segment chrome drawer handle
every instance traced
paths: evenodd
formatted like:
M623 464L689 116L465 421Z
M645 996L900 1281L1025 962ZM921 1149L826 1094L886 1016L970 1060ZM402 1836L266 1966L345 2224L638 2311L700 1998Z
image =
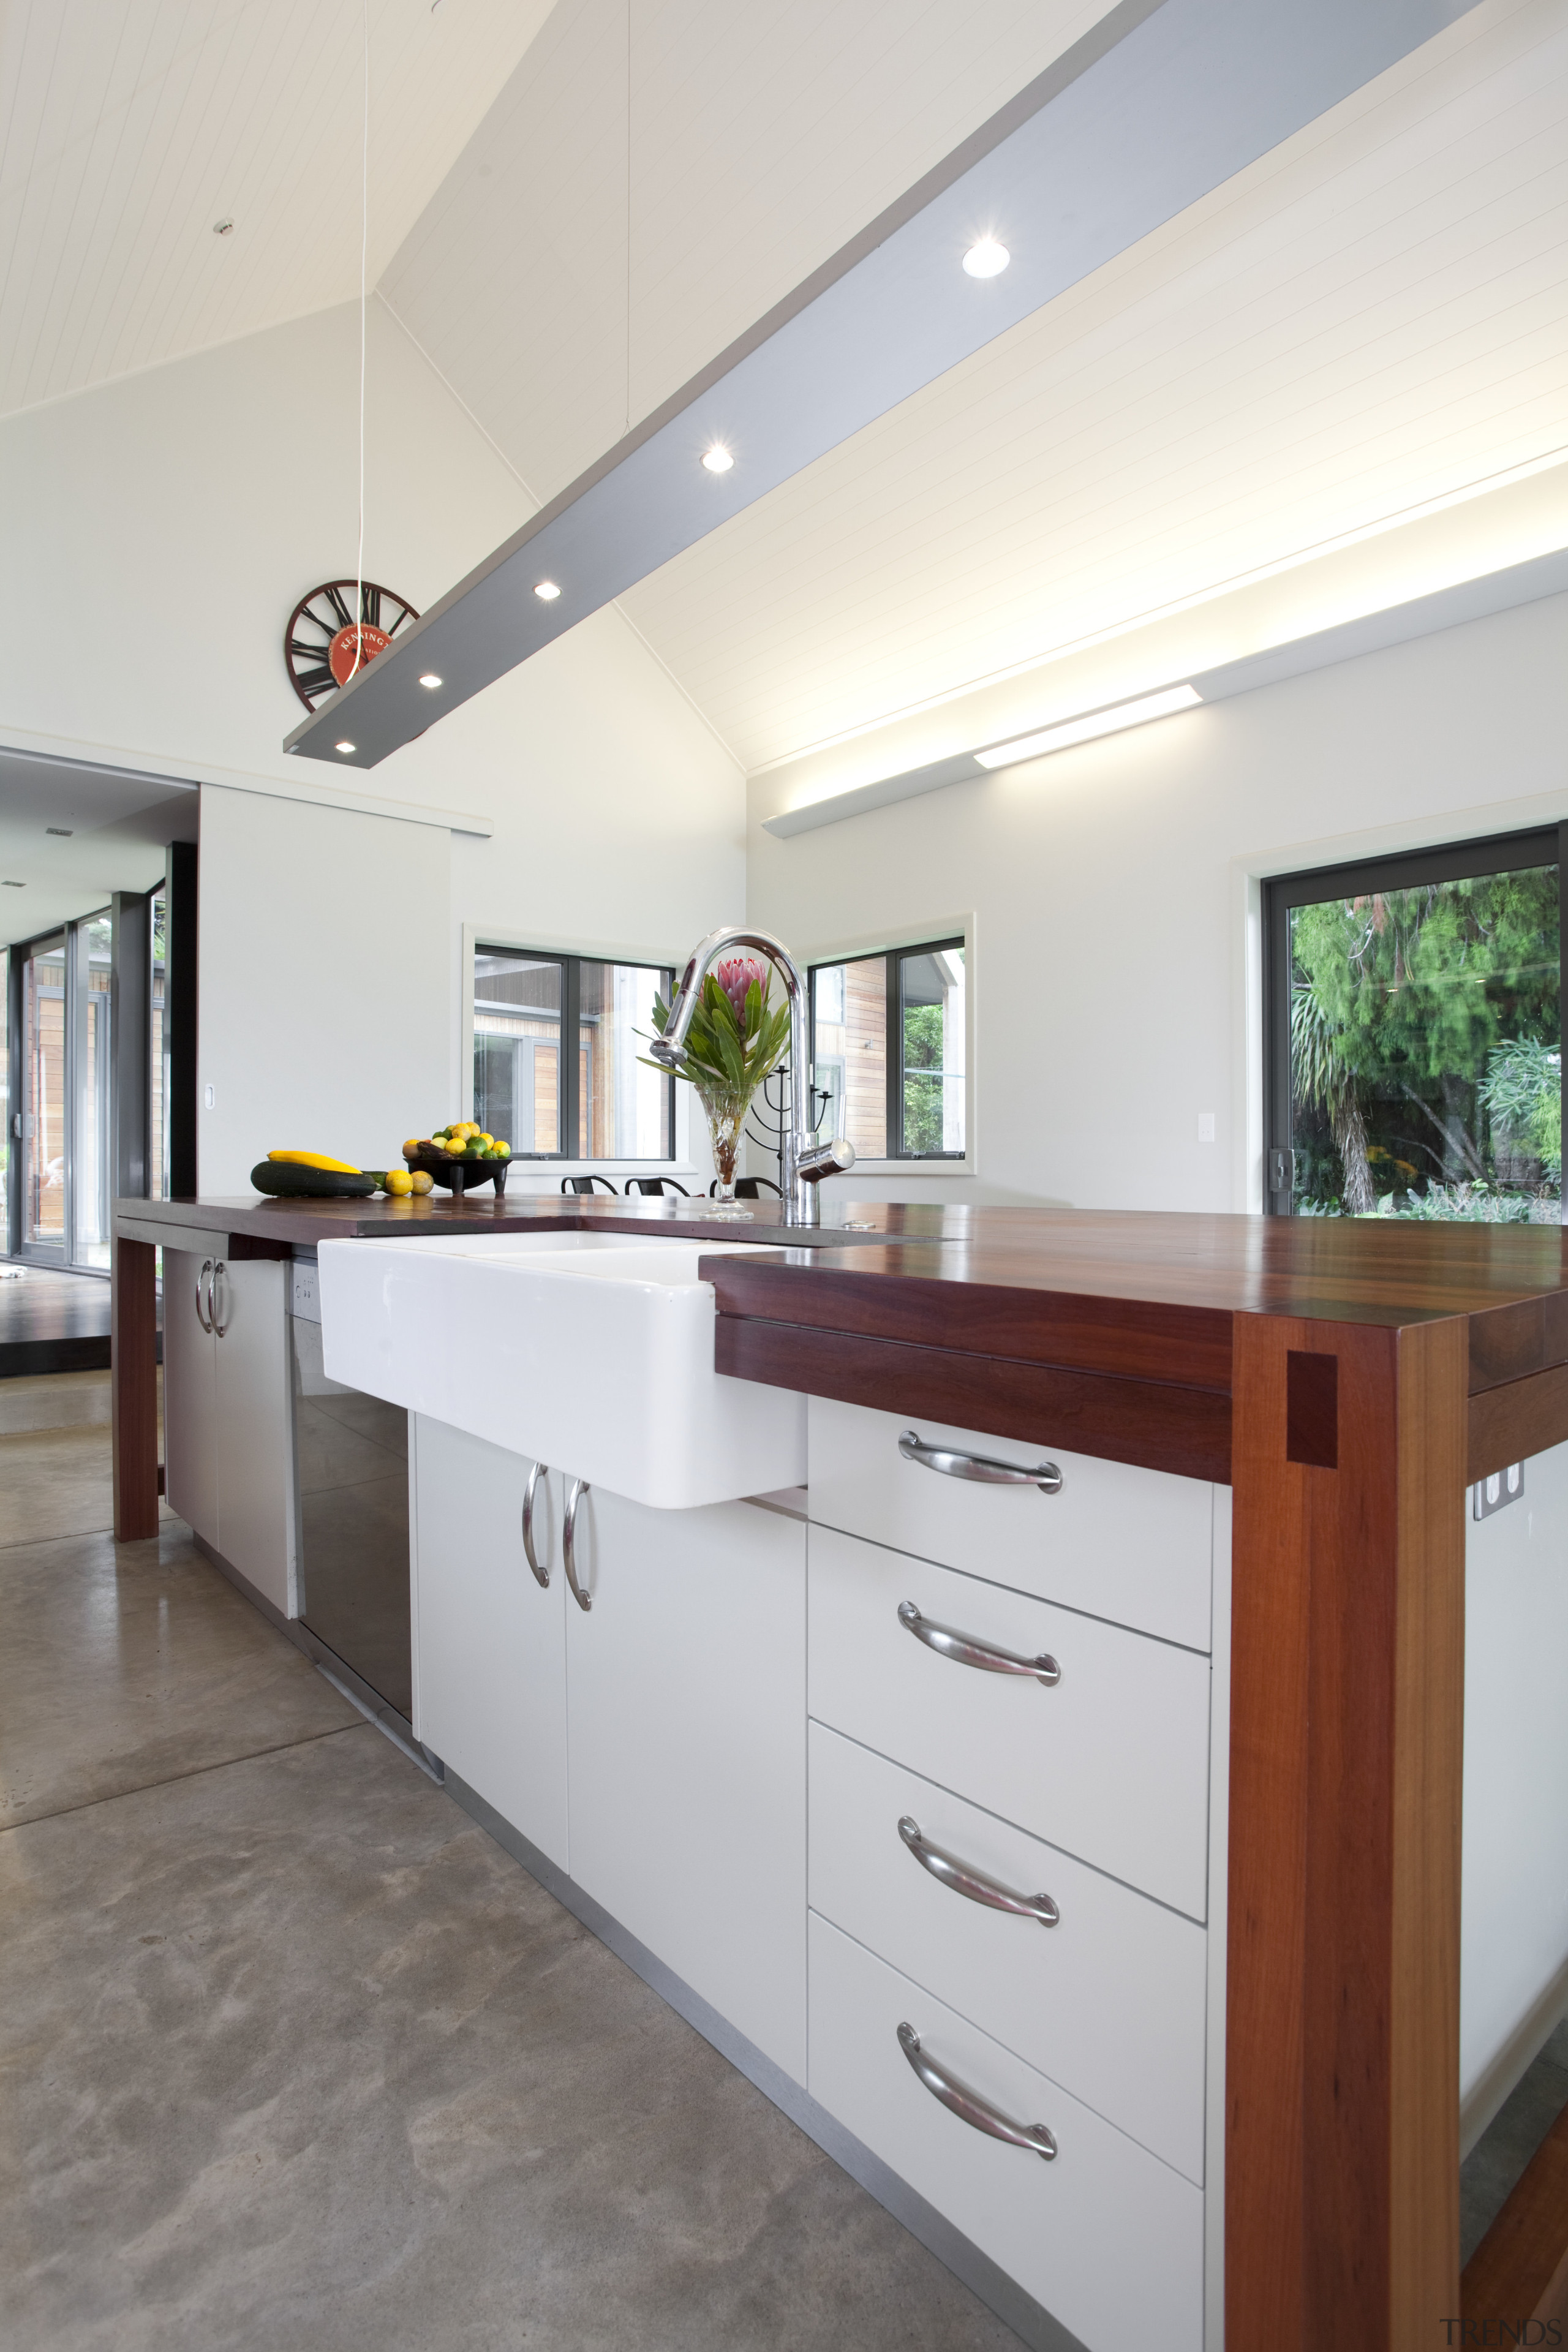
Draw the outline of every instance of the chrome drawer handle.
M222 1260L215 1262L208 1292L208 1306L213 1331L218 1339L226 1336L229 1324L231 1310L226 1307L224 1319L219 1321L216 1294L217 1283L221 1277L225 1280L226 1293L228 1289L226 1264Z
M542 1475L547 1475L547 1466L536 1461L531 1465L521 1508L521 1540L526 1560L541 1588L548 1589L551 1570L548 1562L542 1564L535 1552L533 1538L533 1520L538 1483Z
M982 2095L947 2072L923 2052L920 2037L906 2021L897 2027L899 2042L910 2064L923 2086L944 2105L973 2128L1009 2144L1030 2150L1049 2162L1058 2155L1058 2145L1053 2134L1043 2125L1022 2125L1008 2117Z
M899 1835L918 1862L938 1883L978 1904L1012 1915L1034 1919L1047 1927L1059 1924L1059 1908L1053 1899L1045 1894L1032 1895L1016 1893L985 1873L926 1841L917 1822L906 1815L898 1822Z
M1046 1686L1053 1685L1060 1681L1060 1666L1049 1653L1029 1658L976 1640L958 1631L927 1621L911 1601L900 1603L897 1613L901 1625L931 1650L954 1662L993 1673L1034 1677Z
M198 1273L195 1285L195 1309L199 1324L205 1334L213 1336L214 1327L208 1313L204 1311L203 1293L205 1285L213 1272L215 1263L210 1259L204 1259Z
M577 1508L581 1497L589 1491L588 1483L579 1479L574 1479L568 1487L563 1520L563 1556L565 1573L570 1590L580 1609L585 1612L592 1610L593 1597L579 1582L575 1556L575 1524Z
M1032 1486L1045 1494L1056 1494L1064 1484L1058 1466L1047 1461L1028 1468L974 1454L928 1444L911 1429L902 1433L897 1443L901 1458L943 1475L973 1482L1010 1486Z

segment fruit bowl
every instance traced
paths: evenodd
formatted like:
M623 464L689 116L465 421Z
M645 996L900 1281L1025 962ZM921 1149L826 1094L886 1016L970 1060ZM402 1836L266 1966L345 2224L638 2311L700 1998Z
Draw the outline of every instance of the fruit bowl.
M402 1156L410 1171L424 1170L437 1184L457 1195L492 1181L498 1197L503 1193L510 1162L474 1159L447 1154L429 1145L412 1150L405 1149Z

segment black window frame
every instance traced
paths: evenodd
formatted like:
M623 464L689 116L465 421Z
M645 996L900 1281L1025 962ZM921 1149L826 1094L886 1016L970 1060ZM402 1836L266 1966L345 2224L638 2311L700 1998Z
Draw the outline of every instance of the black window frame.
M1296 908L1343 897L1357 897L1534 866L1556 865L1559 871L1560 1005L1568 1003L1563 980L1568 970L1568 822L1264 877L1262 887L1264 1109L1263 1199L1266 1215L1293 1215L1294 1171L1291 1147L1289 912Z
M808 965L808 1035L815 1078L817 980L819 971L873 962L881 956L885 966L885 1149L869 1158L911 1165L962 1165L969 1157L971 1139L968 1058L966 1050L964 1145L959 1151L913 1151L904 1149L903 1035L900 1016L900 965L907 960L957 949L963 952L966 1000L970 979L968 938L962 931L882 950L875 950L819 958Z
M651 971L659 976L660 992L668 1004L672 999L674 967L648 962L637 954L579 954L475 938L468 980L470 1018L476 1022L472 1035L476 1050L470 1060L470 1084L477 1078L472 1061L477 1060L477 961L483 955L517 958L558 967L562 973L558 1087L559 1133L563 1147L548 1153L512 1146L511 1161L575 1164L585 1166L662 1166L678 1161L675 1077L667 1079L668 1150L665 1154L644 1156L622 1154L605 1157L563 1148L566 1137L578 1138L582 1122L580 1072L582 968L585 965Z

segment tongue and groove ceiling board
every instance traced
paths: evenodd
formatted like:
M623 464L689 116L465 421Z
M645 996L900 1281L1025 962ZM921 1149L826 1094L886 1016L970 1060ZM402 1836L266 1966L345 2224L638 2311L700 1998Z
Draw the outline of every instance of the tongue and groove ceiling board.
M788 293L1107 14L1103 0L562 0L455 169L380 280L380 291L542 502L548 501Z
M352 0L26 0L0 5L0 414L37 404L351 298L358 292L360 268L363 11ZM449 0L438 15L426 0L371 0L370 276L372 283L443 180L549 13L550 0ZM231 236L214 236L215 221L233 217Z
M1198 204L626 593L621 606L746 767L764 766L909 707L1152 615L1493 478L1568 444L1564 184L1568 170L1568 0L1489 0ZM716 0L657 0L626 16L622 0L563 0L382 281L387 299L541 500L549 498L1100 17L1100 8L952 0L919 11L858 0L726 8Z

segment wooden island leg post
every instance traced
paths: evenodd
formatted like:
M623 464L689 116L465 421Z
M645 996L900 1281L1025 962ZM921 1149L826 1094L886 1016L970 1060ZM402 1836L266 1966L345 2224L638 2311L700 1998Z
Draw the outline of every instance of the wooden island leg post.
M159 1526L159 1499L155 1253L153 1244L116 1235L111 1244L111 1391L114 1536L118 1542L156 1537Z
M1226 2160L1226 2343L1239 2352L1435 2352L1458 2335L1458 2009L1468 1322L1462 1316L1396 1328L1237 1314L1234 1328L1234 1563Z

